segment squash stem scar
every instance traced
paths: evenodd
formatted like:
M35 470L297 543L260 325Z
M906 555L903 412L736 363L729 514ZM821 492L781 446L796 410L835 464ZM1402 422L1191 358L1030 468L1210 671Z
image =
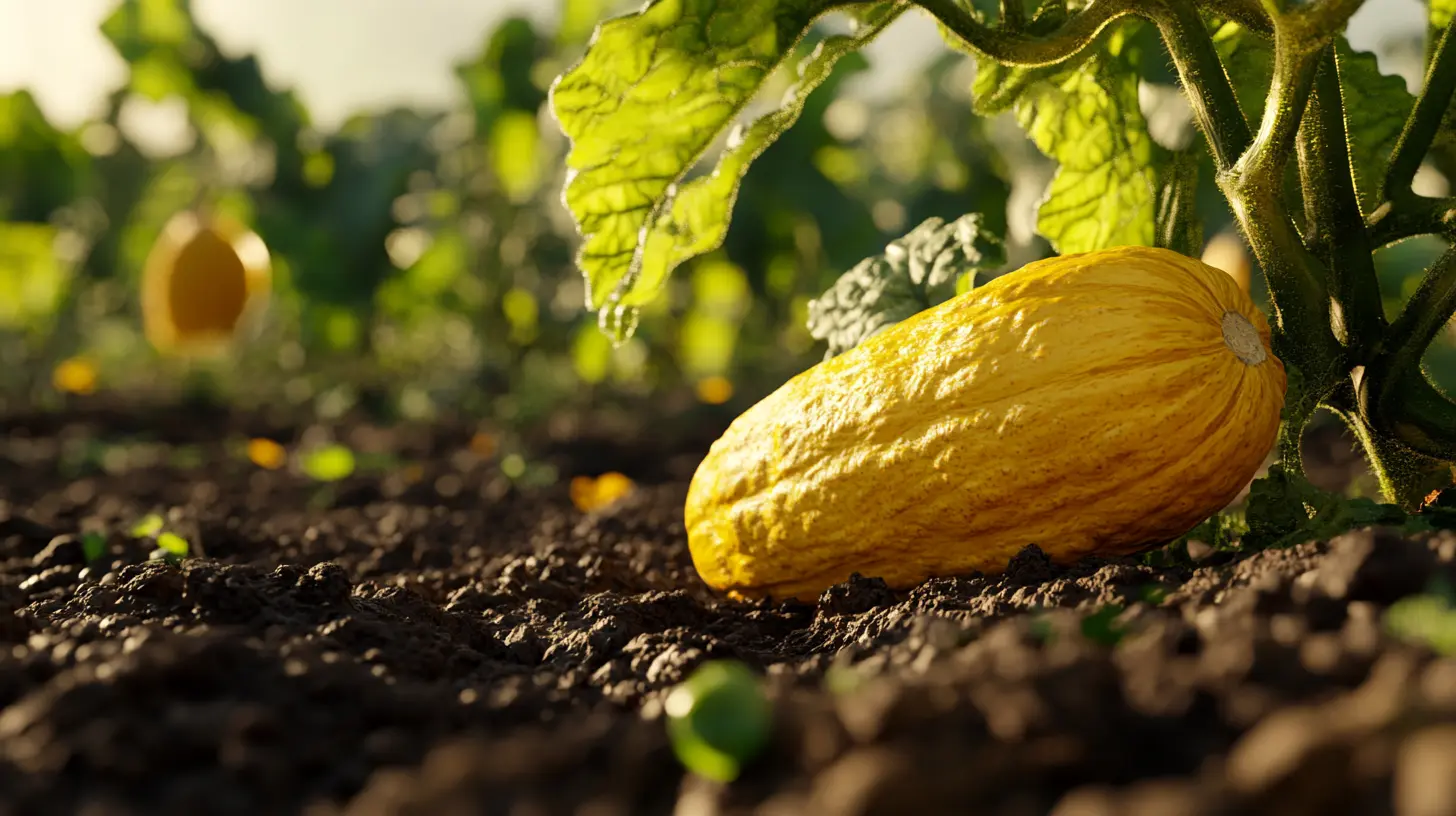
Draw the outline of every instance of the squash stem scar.
M1262 363L1268 356L1257 330L1247 318L1238 312L1230 310L1224 313L1221 323L1223 339L1227 347L1245 364L1252 366Z

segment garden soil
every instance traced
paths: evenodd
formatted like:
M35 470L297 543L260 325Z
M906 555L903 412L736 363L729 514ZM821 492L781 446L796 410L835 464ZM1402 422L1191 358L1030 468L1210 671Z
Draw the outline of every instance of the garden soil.
M1381 626L1382 610L1442 574L1456 581L1456 533L1405 537L1381 528L1251 556L1212 552L1187 565L1153 568L1132 557L1057 568L1035 547L1022 552L1004 575L936 579L903 593L860 578L830 589L814 604L733 603L714 596L696 577L686 550L681 508L693 466L721 426L667 444L578 433L567 441L536 440L534 458L557 467L559 481L530 488L509 481L466 423L390 431L353 420L323 429L219 411L79 409L0 421L0 815L26 814L608 815L623 814L1149 814L1456 814L1456 662L1392 639ZM730 785L683 772L663 731L664 693L706 659L737 658L764 673L776 716L770 747ZM266 471L237 454L237 441L265 434L292 448L326 434L358 451L388 451L398 462L325 486L287 468ZM621 502L584 514L570 501L568 478L622 469L639 483ZM194 557L177 564L155 559L129 529L150 512L191 543ZM1312 458L1327 476L1352 462L1346 441ZM104 555L89 563L80 533L105 533Z

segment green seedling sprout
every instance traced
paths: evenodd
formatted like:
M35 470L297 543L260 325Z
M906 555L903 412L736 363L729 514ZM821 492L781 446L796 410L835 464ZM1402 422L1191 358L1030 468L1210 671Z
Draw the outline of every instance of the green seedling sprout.
M106 554L107 546L107 538L100 533L93 531L82 534L81 541L84 558L88 563L98 560Z
M342 445L332 444L313 450L304 457L302 464L304 472L311 478L323 482L331 482L343 480L353 474L356 466L355 456L350 449Z
M1424 645L1445 656L1456 656L1456 594L1449 585L1442 581L1436 581L1427 592L1402 598L1386 610L1383 621L1386 631L1396 638L1411 643Z
M165 523L163 518L158 514L153 513L147 515L131 528L130 535L134 538L148 538L155 537L163 530Z
M1113 604L1102 607L1081 619L1080 628L1083 637L1090 641L1106 646L1116 646L1127 633L1126 627L1118 622L1118 618L1125 610L1121 606Z
M682 765L693 773L720 782L730 782L738 778L744 766L758 755L768 742L772 724L772 709L754 672L743 664L729 661L712 661L701 666L686 680L671 691L665 702L668 734L675 753Z

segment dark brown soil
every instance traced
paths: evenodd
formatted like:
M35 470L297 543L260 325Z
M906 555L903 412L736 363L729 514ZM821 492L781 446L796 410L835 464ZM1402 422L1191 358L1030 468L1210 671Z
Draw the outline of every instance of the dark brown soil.
M715 429L674 445L577 443L550 452L562 476L623 468L641 487L617 505L590 515L576 511L564 485L518 490L493 462L465 455L471 428L383 432L360 425L335 431L357 448L387 449L412 464L364 472L328 488L288 471L262 471L229 448L242 435L267 433L291 443L303 430L275 420L195 412L99 413L8 420L0 446L0 814L176 814L860 814L1456 814L1456 662L1392 640L1379 624L1383 608L1442 575L1456 584L1456 533L1407 538L1380 529L1238 559L1220 552L1194 567L1151 568L1132 558L1057 568L1031 548L1002 576L935 580L903 594L862 579L828 590L816 605L741 605L717 599L698 581L685 550L681 511L687 475ZM728 787L685 774L672 755L660 720L663 692L707 658L737 658L768 674L777 732L768 752ZM126 531L154 511L204 555L176 564L154 560ZM79 534L104 530L108 554L87 565Z

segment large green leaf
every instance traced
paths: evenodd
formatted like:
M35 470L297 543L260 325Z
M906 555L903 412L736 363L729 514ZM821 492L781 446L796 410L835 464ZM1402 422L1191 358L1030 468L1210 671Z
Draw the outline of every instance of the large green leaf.
M1039 210L1038 231L1062 254L1090 251L1121 245L1151 245L1155 244L1159 188L1159 167L1167 157L1150 136L1138 100L1138 71L1121 53L1125 29L1110 37L1107 49L1050 81L1037 83L1026 89L1016 107L1017 119L1041 151L1060 164Z
M1414 98L1408 91L1404 80L1398 76L1381 74L1374 54L1354 51L1342 37L1337 40L1336 55L1342 88L1351 166L1362 213L1368 216L1379 203L1380 188L1388 162L1407 117L1414 105Z
M789 91L780 109L735 132L713 173L687 183L682 181L732 119L739 114L829 4L826 0L653 0L642 11L601 24L583 60L557 80L551 92L552 107L572 146L567 158L569 173L564 198L585 240L578 259L587 283L587 304L600 314L602 325L620 341L634 330L636 308L650 301L675 265L718 246L726 233L738 183L751 162L796 120L806 97L829 73L835 60L863 45L907 5L902 2L878 3L863 12L855 34L827 39L801 69L799 83Z

